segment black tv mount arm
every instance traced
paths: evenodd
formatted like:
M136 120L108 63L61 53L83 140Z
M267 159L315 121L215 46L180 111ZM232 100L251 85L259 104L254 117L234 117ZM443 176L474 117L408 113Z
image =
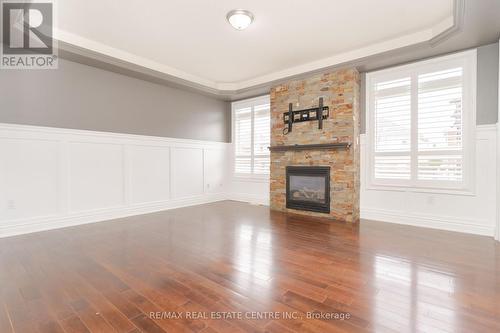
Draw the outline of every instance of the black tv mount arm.
M293 104L289 102L289 108L288 112L283 113L283 122L288 126L284 128L283 132L285 135L292 132L293 123L307 121L318 120L318 129L322 130L323 126L323 120L328 118L329 114L329 107L324 105L322 96L319 100L319 106L316 108L312 108L293 111Z

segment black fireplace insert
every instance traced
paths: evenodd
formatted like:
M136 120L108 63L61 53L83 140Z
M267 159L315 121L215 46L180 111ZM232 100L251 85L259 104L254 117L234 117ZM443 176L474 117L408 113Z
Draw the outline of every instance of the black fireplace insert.
M309 211L328 213L330 212L330 167L324 166L286 166L286 207L288 208Z

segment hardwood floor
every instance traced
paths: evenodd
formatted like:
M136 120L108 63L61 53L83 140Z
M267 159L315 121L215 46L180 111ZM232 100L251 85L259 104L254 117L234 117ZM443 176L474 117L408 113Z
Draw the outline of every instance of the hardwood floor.
M500 332L500 245L490 238L362 220L360 227L268 211L265 207L227 201L106 222L0 239L0 333L56 332L369 332Z

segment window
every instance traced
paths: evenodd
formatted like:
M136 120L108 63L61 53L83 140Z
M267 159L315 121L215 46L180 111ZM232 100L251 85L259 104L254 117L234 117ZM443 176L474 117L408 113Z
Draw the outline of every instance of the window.
M467 190L471 183L474 142L473 135L475 124L475 104L476 54L475 50L367 74L367 141L369 185L382 185L437 189L448 189Z
M270 156L268 148L270 144L270 107L269 96L265 96L252 99L236 102L232 104L233 116L233 139L235 152L234 157L234 171L236 175L247 176L264 176L269 174L270 164Z

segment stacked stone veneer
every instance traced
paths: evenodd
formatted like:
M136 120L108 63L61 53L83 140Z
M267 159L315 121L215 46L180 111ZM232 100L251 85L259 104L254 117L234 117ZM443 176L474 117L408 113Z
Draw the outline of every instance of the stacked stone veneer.
M272 88L270 96L271 100L271 146L301 144L312 144L338 142L344 142L352 144L349 149L342 148L338 150L303 150L279 152L271 152L270 203L272 209L291 212L313 216L329 217L336 220L348 222L358 222L359 218L360 157L359 148L359 73L354 69L347 69L314 76L307 79L292 81ZM303 211L286 208L286 169L288 165L307 166L330 166L330 214ZM292 132L284 136L283 113L288 111L288 103L293 103L293 110L305 109L318 106L319 97L323 97L325 106L329 106L330 112L329 118L323 122L323 130L318 130L318 121L313 121L294 123Z

